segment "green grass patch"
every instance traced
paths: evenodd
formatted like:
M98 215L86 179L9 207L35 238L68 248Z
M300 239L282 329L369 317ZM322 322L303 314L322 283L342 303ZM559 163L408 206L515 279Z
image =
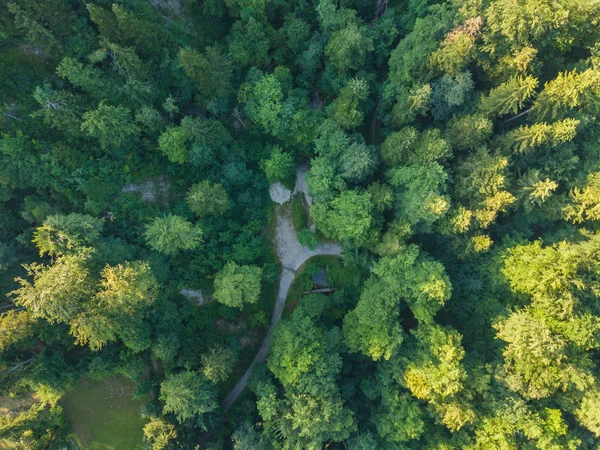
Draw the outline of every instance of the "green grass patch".
M331 255L321 255L311 258L297 270L296 275L288 293L283 314L283 318L288 318L298 305L304 295L304 292L313 289L312 276L326 267L327 272L327 280L329 287L334 287L344 290L347 296L353 297L358 295L360 282L362 275L356 268L348 266L344 266L340 257Z
M293 196L291 204L292 206L292 218L296 233L303 229L307 227L309 216L307 210L307 206L305 202L303 194L300 193Z
M76 435L77 445L82 449L97 450L144 449L143 442L143 426L147 421L140 416L140 408L146 400L133 400L132 395L135 387L133 383L121 376L114 376L102 381L94 381L87 378L82 379L75 389L66 394L61 401L67 421L71 423Z

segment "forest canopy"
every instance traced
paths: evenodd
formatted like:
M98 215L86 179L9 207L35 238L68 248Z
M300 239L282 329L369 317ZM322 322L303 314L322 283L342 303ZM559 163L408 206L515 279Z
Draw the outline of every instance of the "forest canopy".
M133 382L135 399L143 399L140 445L148 449L521 450L600 450L600 2L596 0L8 0L0 3L0 447L33 450L71 448L78 433L76 424L66 419L64 398L84 381L99 382L118 376ZM297 255L342 254L291 268L280 254L286 243ZM312 281L325 269L327 287ZM277 231L289 220L290 236ZM251 378L243 376L256 358Z

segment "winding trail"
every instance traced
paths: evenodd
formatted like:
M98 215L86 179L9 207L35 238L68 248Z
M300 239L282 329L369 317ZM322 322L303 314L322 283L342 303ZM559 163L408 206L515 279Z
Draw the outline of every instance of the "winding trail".
M224 400L223 405L225 412L231 407L246 386L253 372L253 366L258 362L262 362L266 359L273 330L281 318L288 291L299 267L312 257L319 255L341 255L342 249L338 243L329 243L321 244L316 250L312 251L300 244L297 239L296 234L291 218L284 208L276 206L277 218L275 243L278 257L283 268L280 278L278 293L270 325L265 338L252 363L233 389L228 394ZM303 192L306 196L306 192L303 188L303 177L305 170L301 168L298 172L295 192ZM311 201L307 195L307 200L310 205Z

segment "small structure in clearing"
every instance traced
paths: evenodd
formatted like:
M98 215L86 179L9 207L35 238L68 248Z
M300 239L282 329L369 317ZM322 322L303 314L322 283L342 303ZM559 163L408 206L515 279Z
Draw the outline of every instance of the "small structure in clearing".
M326 268L325 268L314 274L312 278L314 287L316 289L328 288L327 277L327 272Z

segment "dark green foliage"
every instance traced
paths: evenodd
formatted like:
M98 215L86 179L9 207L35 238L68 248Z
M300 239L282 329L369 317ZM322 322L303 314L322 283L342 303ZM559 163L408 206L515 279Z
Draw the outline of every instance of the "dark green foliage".
M307 211L307 206L303 195L294 195L292 198L292 219L297 233L308 225L309 215Z
M224 214L227 210L229 206L229 201L227 193L220 184L212 185L206 180L201 183L192 186L188 192L186 199L191 211L198 216L219 216Z
M298 240L300 244L306 247L310 250L316 250L319 242L317 236L313 232L306 228L300 230L297 234Z
M36 449L67 448L69 430L79 433L78 418L63 414L59 399L84 376L100 381L119 373L136 383L135 396L145 399L144 445L155 450L192 448L401 450L596 449L600 433L599 372L600 310L598 306L600 197L600 4L595 0L206 0L95 0L12 0L0 3L0 291L11 294L0 299L0 447ZM264 364L255 364L249 386L227 411L218 407L255 358L272 322L274 326ZM301 188L305 167L308 196L296 190L291 204L277 205L269 200L270 183ZM121 447L112 443L87 441L83 448ZM312 277L326 267L327 289ZM298 242L282 242L293 224ZM286 304L279 297L289 284Z
M178 55L180 64L186 73L196 84L202 95L208 97L220 97L228 94L231 88L231 78L233 69L231 60L222 54L218 48L210 47L203 54L191 49L181 49Z

